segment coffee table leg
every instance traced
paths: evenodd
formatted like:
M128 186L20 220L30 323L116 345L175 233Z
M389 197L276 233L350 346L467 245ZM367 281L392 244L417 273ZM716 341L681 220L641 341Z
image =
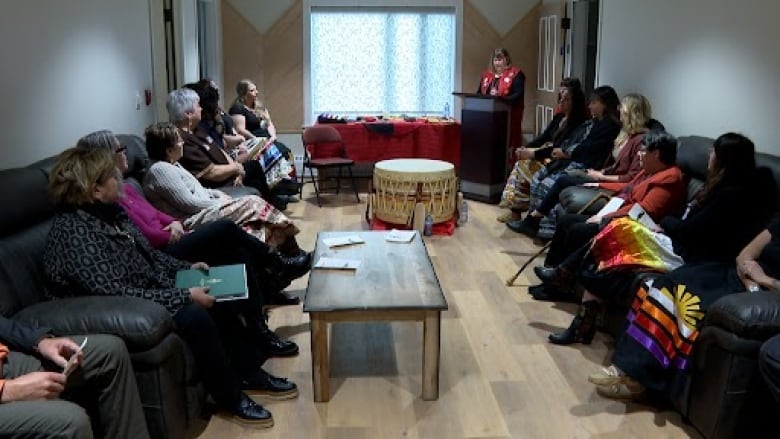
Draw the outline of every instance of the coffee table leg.
M326 320L317 313L311 313L310 317L311 337L312 372L314 399L315 402L325 402L329 401L329 353L327 324Z
M437 400L439 392L439 367L440 345L440 311L429 311L425 313L423 325L423 361L422 384L422 400Z

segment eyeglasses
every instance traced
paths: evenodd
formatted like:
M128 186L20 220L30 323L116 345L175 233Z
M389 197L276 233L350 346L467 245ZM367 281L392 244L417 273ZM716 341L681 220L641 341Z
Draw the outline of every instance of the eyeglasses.
M122 145L120 145L115 151L116 154L118 154L126 152L127 148L126 146Z

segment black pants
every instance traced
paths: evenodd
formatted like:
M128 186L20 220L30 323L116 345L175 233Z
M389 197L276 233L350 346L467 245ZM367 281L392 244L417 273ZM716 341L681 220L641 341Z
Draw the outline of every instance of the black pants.
M767 384L770 391L777 401L780 402L780 335L776 335L765 342L761 347L759 357L759 368Z
M580 250L583 246L587 245L592 238L596 236L600 228L598 224L591 224L585 222L590 215L574 214L566 214L558 219L556 230L554 235L547 255L545 261L545 266L555 267L559 265L570 255Z
M235 313L236 301L217 303L211 310L207 310L194 303L186 305L173 316L177 332L186 342L192 353L205 387L220 408L233 409L240 400L241 388L241 380L251 377L258 372L264 358L257 345L253 342L249 331L243 326Z
M243 185L253 187L259 191L261 195L261 197L270 203L274 203L275 199L267 182L266 176L260 164L257 160L248 160L243 163L245 174L243 181Z
M559 177L547 193L542 201L536 209L536 210L545 215L549 214L555 206L560 200L560 195L562 191L568 187L594 181L592 178L582 174L568 174L564 173L561 177Z

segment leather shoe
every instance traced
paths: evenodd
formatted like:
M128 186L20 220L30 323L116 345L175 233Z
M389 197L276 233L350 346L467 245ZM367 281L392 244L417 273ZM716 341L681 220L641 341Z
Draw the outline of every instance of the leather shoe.
M544 283L555 283L559 276L557 268L553 268L541 266L537 266L533 268L533 270L536 276Z
M292 341L282 339L264 325L260 330L260 345L263 353L270 357L289 357L298 355L299 351L299 347Z
M300 190L300 184L291 180L287 179L283 179L276 184L272 190L273 193L277 195L287 195L289 196L298 194Z
M250 424L250 425L262 428L271 428L274 424L272 414L254 401L246 394L242 392L238 404L230 410L233 420L243 424Z
M544 284L533 287L529 287L529 291L533 298L540 301L563 302L579 303L581 299L574 294L561 289L555 286Z
M298 396L298 390L296 384L284 378L276 377L261 369L254 377L242 381L242 388L248 393L254 395L261 395L276 400L283 400L292 399Z
M281 256L283 271L283 276L290 281L301 277L310 271L312 255L310 252L301 251L297 256Z
M524 219L517 221L510 221L506 223L507 227L515 232L523 234L532 238L536 237L541 219L534 217L529 214Z
M300 299L296 296L282 291L277 291L265 297L265 306L282 306L297 305L300 303Z

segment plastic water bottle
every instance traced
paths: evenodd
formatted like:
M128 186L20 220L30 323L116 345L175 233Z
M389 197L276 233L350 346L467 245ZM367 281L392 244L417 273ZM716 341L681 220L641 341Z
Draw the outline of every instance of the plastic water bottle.
M468 222L468 205L465 199L463 199L461 204L459 212L458 225L463 225Z
M447 101L444 106L444 109L443 116L445 119L449 119L450 115L450 109L449 104Z
M424 222L424 227L423 232L424 236L432 236L433 232L432 230L433 226L433 221L431 216L430 213L427 213Z

